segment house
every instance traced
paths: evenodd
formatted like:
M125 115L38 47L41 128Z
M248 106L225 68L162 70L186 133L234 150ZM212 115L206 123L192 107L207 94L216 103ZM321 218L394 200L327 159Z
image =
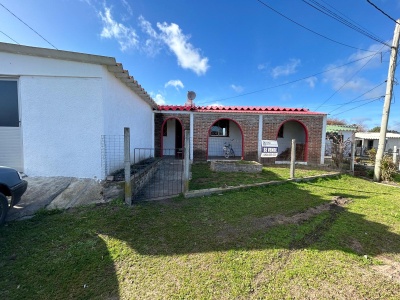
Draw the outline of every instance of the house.
M356 152L360 153L360 155L368 155L367 151L373 148L377 149L378 148L380 132L359 132L355 134L356 142ZM400 148L400 134L396 133L386 133L386 139L385 143L384 152L393 152L395 145L398 152Z
M225 143L231 144L237 158L248 160L257 160L263 163L287 163L290 159L290 149L292 139L296 139L297 161L304 164L324 164L326 114L311 111L301 108L238 106L196 106L188 100L186 105L161 105L155 112L155 147L161 149L163 155L172 154L165 150L171 148L179 150L183 144L185 132L190 135L190 159L196 161L203 161L222 158L224 153L223 148ZM278 158L261 158L261 140L278 140ZM171 153L176 156L181 153Z
M109 152L119 149L113 149L113 144L104 138L123 136L124 127L129 127L131 131L131 149L138 147L154 147L154 116L153 111L158 106L142 87L114 58L80 53L0 43L0 165L8 165L31 176L64 176L103 179L111 169L112 158ZM123 155L120 150L117 155Z
M329 156L332 155L333 147L335 143L341 143L345 157L351 154L351 143L354 143L354 135L357 130L357 125L326 125L326 138L325 155Z

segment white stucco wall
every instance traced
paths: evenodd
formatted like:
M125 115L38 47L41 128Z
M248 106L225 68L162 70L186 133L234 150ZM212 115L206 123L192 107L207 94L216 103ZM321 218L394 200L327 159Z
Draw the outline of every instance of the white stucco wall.
M101 90L102 80L98 78L23 76L20 79L20 91L22 103L22 124L25 173L31 176L67 176L85 178L101 178L101 151L100 142L102 130L102 94Z
M174 152L175 146L175 142L176 136L175 132L176 128L176 119L169 119L166 124L167 126L167 136L163 136L163 155L175 155L175 150Z
M30 176L67 176L85 178L103 178L105 174L102 165L102 146L101 139L103 135L123 135L124 127L131 127L131 153L133 158L134 148L141 147L152 148L154 144L154 118L152 110L149 105L110 72L102 65L84 63L31 56L5 53L0 53L0 75L19 79L19 101L21 110L24 164L24 172Z
M305 142L305 133L304 129L301 124L295 121L289 121L285 123L284 122L283 138L277 138L278 144L278 150L279 154L283 152L289 148L291 148L291 143L292 139L296 139L296 144L304 144Z
M103 71L104 81L103 91L104 97L104 135L124 135L124 127L129 127L131 135L130 139L131 159L133 163L134 157L135 148L146 148L149 150L141 150L141 159L152 156L154 153L150 149L154 148L154 116L152 108L143 100L129 88L118 79L104 67ZM135 158L138 159L138 153Z

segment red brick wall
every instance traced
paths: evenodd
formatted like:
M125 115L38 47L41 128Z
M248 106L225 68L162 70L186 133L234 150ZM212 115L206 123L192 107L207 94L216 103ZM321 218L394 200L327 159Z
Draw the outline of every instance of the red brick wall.
M230 119L236 122L243 132L243 158L246 160L258 160L258 137L259 115L254 114L222 113L194 113L193 143L194 147L193 152L194 160L207 160L207 147L209 127L219 119ZM319 115L287 115L271 114L269 115L263 115L263 126L262 139L268 139L275 140L280 126L283 122L297 120L303 124L308 132L308 142L307 147L308 157L307 162L311 164L319 164L320 162L323 116ZM167 119L173 117L180 119L185 130L189 130L190 126L190 118L189 114L182 114L178 112L173 114L156 113L155 118L155 140L156 148L161 148L161 127L163 122ZM263 159L263 163L273 163L276 159Z

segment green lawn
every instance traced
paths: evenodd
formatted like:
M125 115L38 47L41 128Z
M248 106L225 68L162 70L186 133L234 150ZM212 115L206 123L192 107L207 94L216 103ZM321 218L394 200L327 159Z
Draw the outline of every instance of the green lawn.
M282 181L290 178L290 168L288 164L281 167L274 166L272 167L263 167L262 172L258 173L232 172L215 172L210 170L210 163L197 163L192 165L191 171L192 173L192 178L189 184L189 190L195 190L209 188L213 188L229 186L236 186L242 184L246 184L259 183L271 181ZM304 166L296 166L295 171L295 177L300 178L330 173L331 171L319 169L311 169Z
M206 197L142 203L129 208L119 201L104 205L62 211L42 212L33 219L9 223L0 229L0 299L263 299L400 299L400 188L382 185L349 176L341 176L336 178L320 179L306 183L285 183L281 185L256 188ZM332 199L340 195L349 202L344 206L328 205Z

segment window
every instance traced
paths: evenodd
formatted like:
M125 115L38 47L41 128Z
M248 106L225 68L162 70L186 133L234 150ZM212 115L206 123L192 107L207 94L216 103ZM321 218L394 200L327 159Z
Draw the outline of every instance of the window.
M283 138L284 136L283 137L284 127L284 123L279 129L278 134L278 138Z
M17 84L17 80L0 80L0 127L19 127L18 99Z
M229 120L225 119L217 121L217 122L211 127L210 136L215 136L215 137L219 136L224 137L229 137Z

